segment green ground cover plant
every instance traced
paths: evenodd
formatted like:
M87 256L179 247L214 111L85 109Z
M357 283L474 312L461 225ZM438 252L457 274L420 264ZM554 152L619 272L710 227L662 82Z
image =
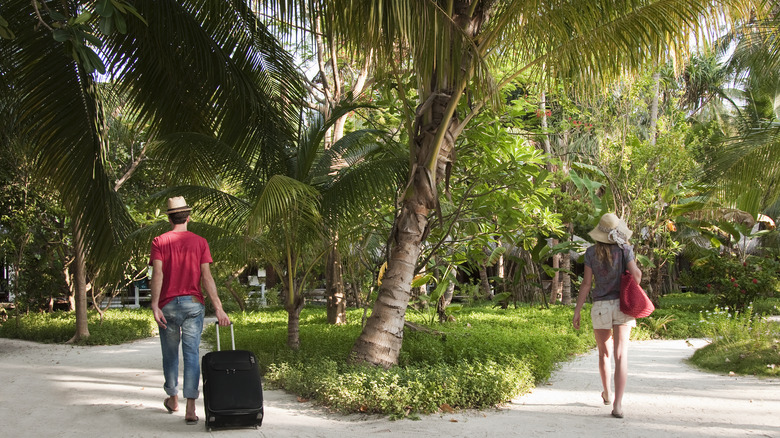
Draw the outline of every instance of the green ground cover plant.
M702 326L712 343L696 351L690 361L701 368L717 372L772 377L780 375L780 324L754 312L751 305L742 313L732 313L719 309L702 313Z
M594 347L588 304L582 313L586 315L580 332L571 328L572 308L567 306L540 307L527 305L503 310L484 303L464 306L455 315L455 321L433 325L423 312L409 312L408 319L421 329L407 328L399 366L386 370L349 364L350 348L361 331L362 309L348 309L347 324L336 326L327 323L325 308L306 306L301 315L301 350L293 351L286 346L287 314L281 306L244 313L232 312L237 348L252 350L257 355L267 387L284 389L343 413L361 412L386 414L394 418L412 417L441 410L496 406L528 391L535 385L548 379L558 364ZM662 297L659 308L650 317L642 319L632 334L633 340L704 338L713 339L713 344L698 351L692 360L697 366L719 372L776 376L780 365L778 354L778 325L741 316L735 317L716 308L710 294L680 293ZM156 327L149 309L125 310L108 310L101 325L97 313L90 313L90 345L117 344L155 335ZM72 313L56 312L51 314L33 313L10 317L0 328L0 336L49 343L64 343L72 336L75 319ZM777 298L759 300L751 309L753 314L777 314L780 303ZM215 329L208 326L203 341L215 348ZM221 330L222 349L230 349L229 330Z
M107 309L102 323L99 314L95 311L89 312L88 326L90 333L90 337L77 343L81 345L116 345L151 336L157 332L157 327L149 309ZM58 311L50 313L31 313L20 315L18 319L12 314L0 327L0 337L13 338L45 343L65 343L72 337L75 330L75 314L71 312Z
M286 313L280 309L235 316L237 347L255 351L269 387L282 388L325 405L338 412L384 413L397 418L451 408L480 408L498 405L531 389L535 383L547 380L558 363L595 346L588 326L577 332L571 326L571 308L558 306L547 309L524 306L517 309L496 309L487 304L463 307L458 313L455 322L427 325L425 315L409 314L410 320L426 330L406 329L399 366L384 370L349 364L349 351L360 330L362 310L349 310L346 325L334 326L326 324L324 309L306 308L301 315L301 349L295 353L286 348ZM210 342L214 339L212 328L205 335ZM221 335L225 346L226 335Z

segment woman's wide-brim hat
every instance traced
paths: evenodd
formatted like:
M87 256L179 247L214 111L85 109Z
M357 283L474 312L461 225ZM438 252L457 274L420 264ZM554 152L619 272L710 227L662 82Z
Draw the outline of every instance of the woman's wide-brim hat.
M183 196L179 196L177 197L169 198L167 201L168 210L167 208L166 214L170 215L170 214L182 212L190 212L191 208L187 204Z
M633 233L627 226L625 222L614 214L612 213L607 213L602 216L598 224L589 234L594 241L610 244L622 244L629 240Z

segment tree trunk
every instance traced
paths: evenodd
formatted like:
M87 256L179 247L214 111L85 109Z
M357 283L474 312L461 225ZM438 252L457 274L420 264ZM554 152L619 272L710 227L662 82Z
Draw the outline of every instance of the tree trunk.
M565 253L561 254L561 268L563 272L562 277L562 289L561 293L562 297L562 304L568 305L572 304L571 284L571 274L569 273L571 270L571 257L570 252L568 249ZM567 224L569 239L570 242L573 234L573 224Z
M287 346L292 350L297 351L300 347L299 326L300 328L300 314L303 307L303 300L300 300L300 304L294 308L287 308L288 315Z
M242 312L246 310L246 304L242 297L240 297L236 291L232 288L232 282L236 280L246 268L246 264L244 266L237 270L233 272L231 276L227 278L225 282L225 286L239 307Z
M76 331L74 335L67 343L74 343L85 339L90 336L88 328L86 273L86 262L83 243L79 226L78 219L73 219L73 237L75 258L73 262L74 289L76 318Z
M483 292L484 298L491 301L494 295L488 278L487 272L487 268L484 264L480 264L479 269L480 282Z
M334 238L328 258L326 269L326 288L327 310L327 320L329 324L342 324L346 323L346 305L341 258L336 246Z
M451 302L454 295L455 282L449 280L448 286L445 291L440 298L437 303L437 313L439 318L439 322L442 323L446 322L449 318L446 314L446 309Z
M552 257L552 267L555 271L551 279L550 295L549 299L551 304L554 304L558 302L559 297L562 293L562 285L560 279L560 272L559 274L561 255L559 254L554 254ZM554 246L560 242L556 239L551 239L551 245Z
M417 194L405 202L396 221L395 242L391 250L387 268L372 312L361 334L353 347L353 361L364 362L388 368L397 363L402 344L405 313L409 302L411 285L424 236L428 223L426 203Z
M649 134L649 139L652 146L656 146L657 131L658 107L659 103L660 81L660 74L657 72L652 75L653 85L653 93L651 107Z
M428 233L429 214L432 209L438 209L437 183L444 180L451 166L455 141L460 129L456 111L457 105L463 97L468 82L474 73L474 60L466 53L455 68L451 65L442 65L432 71L423 71L421 79L423 84L412 130L409 136L412 140L411 149L411 165L409 182L398 203L400 210L394 222L388 263L373 311L352 350L352 361L372 364L387 368L397 363L402 344L405 314L409 301L411 284L423 243ZM486 19L487 9L475 9L469 0L457 0L451 4L451 10L463 35L473 39L480 31ZM447 50L465 50L453 43L452 47L442 49L446 57Z

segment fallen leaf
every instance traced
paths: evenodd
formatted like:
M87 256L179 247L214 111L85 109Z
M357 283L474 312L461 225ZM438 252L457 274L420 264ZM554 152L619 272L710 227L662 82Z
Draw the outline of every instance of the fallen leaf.
M297 396L297 401L301 403L304 403L309 401L309 399L305 398L299 396L298 398Z
M455 419L451 419L448 421L455 423L456 423L459 421Z
M440 408L443 412L452 413L454 412L454 410L450 405L445 403L440 406Z

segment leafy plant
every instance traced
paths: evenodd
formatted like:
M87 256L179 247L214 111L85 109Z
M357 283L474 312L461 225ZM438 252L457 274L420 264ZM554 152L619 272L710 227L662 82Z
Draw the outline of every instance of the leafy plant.
M749 304L758 298L772 296L777 290L778 285L777 274L780 267L776 260L772 259L753 256L748 256L742 261L738 257L727 254L718 254L713 252L707 256L694 261L689 279L691 286L700 288L704 287L705 291L712 294L717 305L735 312L743 312Z
M652 334L653 338L660 338L667 330L667 325L671 322L677 319L673 314L667 314L655 317L650 317L644 318L640 324L648 329Z

